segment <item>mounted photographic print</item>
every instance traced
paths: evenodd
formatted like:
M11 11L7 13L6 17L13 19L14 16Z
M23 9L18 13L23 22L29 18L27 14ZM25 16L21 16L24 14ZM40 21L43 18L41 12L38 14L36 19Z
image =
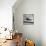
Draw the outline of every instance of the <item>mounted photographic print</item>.
M24 14L23 17L23 24L27 25L34 24L34 14Z

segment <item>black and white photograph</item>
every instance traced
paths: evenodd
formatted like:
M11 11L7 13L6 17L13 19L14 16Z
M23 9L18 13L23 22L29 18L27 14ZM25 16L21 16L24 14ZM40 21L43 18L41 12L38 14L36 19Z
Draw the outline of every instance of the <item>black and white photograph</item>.
M34 24L34 14L24 14L23 17L23 24L27 25L26 24L28 25L33 24Z

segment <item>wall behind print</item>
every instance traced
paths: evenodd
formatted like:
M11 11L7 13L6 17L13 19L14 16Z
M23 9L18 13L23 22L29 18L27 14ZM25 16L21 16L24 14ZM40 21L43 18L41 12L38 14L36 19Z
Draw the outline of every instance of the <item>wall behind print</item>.
M41 0L24 0L20 3L21 4L16 7L13 7L14 14L15 18L14 16L15 20L15 29L19 31L17 32L22 32L23 33L23 37L26 38L34 40L36 44L36 46L41 46ZM23 14L34 14L34 25L24 25L23 22ZM15 4L14 6L16 6Z

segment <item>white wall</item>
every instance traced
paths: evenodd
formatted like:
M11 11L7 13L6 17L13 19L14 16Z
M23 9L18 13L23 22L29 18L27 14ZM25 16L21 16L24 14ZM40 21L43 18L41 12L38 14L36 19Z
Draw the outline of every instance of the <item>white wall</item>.
M35 41L36 45L37 46L42 46L40 45L41 43L41 1L39 0L23 0L23 2L15 9L14 10L15 22L15 29L19 31L17 32L22 32L25 38L28 37L26 38L31 39ZM23 22L23 14L34 14L34 24L32 25L24 25ZM15 5L14 4L14 6L15 6Z
M17 0L0 0L0 27L6 27L10 29L12 28L12 7L16 1Z
M41 3L41 34L42 42L42 46L46 46L46 0L42 0Z

